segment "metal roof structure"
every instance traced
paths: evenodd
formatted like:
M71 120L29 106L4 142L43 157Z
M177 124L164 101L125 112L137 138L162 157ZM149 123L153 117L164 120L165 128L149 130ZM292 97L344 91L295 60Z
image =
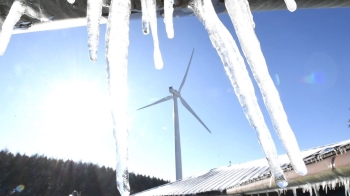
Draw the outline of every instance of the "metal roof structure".
M288 187L284 189L280 189L275 183L270 173L269 166L266 159L261 159L244 163L212 169L204 174L193 176L138 193L133 196L168 195L235 195L284 191L295 188L303 188L309 190L323 184L323 188L327 184L335 186L336 183L345 183L345 186L349 187L350 171L350 153L346 153L350 148L350 140L346 141L340 142L307 150L301 152L305 163L308 169L308 174L305 176L298 176L292 169L287 155L283 155L279 156L279 160L286 177L289 183Z
M67 28L82 26L86 26L86 20L87 0L75 0L72 4L65 0L22 0L29 6L30 6L33 12L27 13L21 17L20 21L15 26L14 33L25 33L48 30ZM350 0L295 0L299 8L329 8L350 7ZM252 11L275 10L279 10L286 9L285 1L277 0L248 0ZM174 17L189 16L193 15L193 11L188 7L190 0L174 0ZM0 0L0 27L1 27L14 1L15 0ZM139 0L131 0L131 19L141 19L142 14L141 1ZM107 22L107 18L109 13L109 7L111 0L103 0L102 17L101 23L103 24ZM226 9L224 4L224 0L211 0L217 13L226 13ZM157 16L162 18L164 11L164 0L156 0L157 8Z

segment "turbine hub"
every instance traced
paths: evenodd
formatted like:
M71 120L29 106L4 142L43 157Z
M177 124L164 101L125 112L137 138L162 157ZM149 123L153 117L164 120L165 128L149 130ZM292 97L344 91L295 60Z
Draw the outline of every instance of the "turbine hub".
M180 96L180 94L177 90L173 89L172 85L170 88L169 86L169 92L174 95L179 96Z
M174 90L175 91L172 86L170 87L169 88L169 92L172 94L174 94Z

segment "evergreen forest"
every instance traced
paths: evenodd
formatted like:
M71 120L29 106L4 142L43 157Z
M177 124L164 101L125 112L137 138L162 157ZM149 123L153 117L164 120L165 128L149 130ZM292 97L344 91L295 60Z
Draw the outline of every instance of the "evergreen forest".
M30 156L18 154L15 155L7 150L2 150L0 153L0 196L4 196L11 195L15 196L19 195L24 196L67 196L75 190L81 192L82 196L113 196L120 195L116 187L116 172L114 169L90 163L74 162L71 160L67 160L48 158L44 156L36 155ZM130 173L129 177L131 193L132 194L168 183L168 181L153 177Z

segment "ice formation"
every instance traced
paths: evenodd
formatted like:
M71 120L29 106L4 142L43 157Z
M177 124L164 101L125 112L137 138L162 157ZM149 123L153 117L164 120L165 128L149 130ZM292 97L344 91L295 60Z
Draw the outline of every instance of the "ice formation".
M164 21L166 28L166 30L168 38L172 39L174 37L173 20L173 11L174 11L173 7L174 1L172 0L165 0L164 3Z
M247 0L236 0L234 1L225 1L225 5L235 29L237 35L243 52L246 58L255 79L260 88L261 93L266 107L272 121L272 123L279 137L282 142L294 169L299 175L304 175L308 172L302 158L300 152L295 136L288 122L287 116L285 112L279 96L279 94L269 74L265 59L260 47L260 43L255 33L254 28L250 25L252 17Z
M154 61L156 69L160 69L159 70L163 68L163 62L159 46L158 35L157 28L157 24L156 5L156 0L146 0L147 7L146 5L147 11L146 15L147 14L151 28L154 46Z
M294 12L297 8L297 4L296 4L295 0L284 0L287 7L290 12Z
M297 196L297 194L296 190L300 188L301 189L304 194L306 191L310 193L310 196L314 196L312 195L318 196L320 195L319 190L322 189L327 195L328 190L334 190L339 186L344 186L345 194L343 195L348 196L350 196L349 186L350 178L348 177L339 177L332 180L325 181L317 183L307 183L303 185L294 187L290 187L276 190L279 195L280 195L281 191L285 196L288 189L293 191L293 195Z
M100 22L102 14L102 0L88 0L87 3L87 22L88 40L89 54L90 58L93 62L97 61L97 54L99 42L100 24Z
M113 131L116 143L117 163L116 185L122 196L129 195L130 191L128 176L128 156L127 103L127 71L129 36L129 25L131 0L112 0L108 19L106 35L106 55L110 101L113 124ZM191 5L196 15L203 24L208 32L211 42L216 49L221 59L245 114L251 126L256 130L259 141L263 149L276 182L280 187L284 187L288 184L278 162L276 149L255 96L255 92L243 59L232 36L218 18L213 8L211 0L192 0ZM226 1L226 6L240 41L241 45L250 67L263 95L264 101L274 126L286 149L292 165L296 172L303 175L307 172L304 164L301 159L299 149L294 135L289 125L277 91L268 73L266 63L260 48L259 42L254 31L255 24L247 0L237 0L235 1ZM10 40L13 28L23 14L42 21L50 21L52 16L37 12L25 4L25 0L15 0L6 19L0 18L2 24L0 30L0 56L4 53ZM148 34L151 27L154 44L154 61L157 69L161 69L163 65L158 38L157 27L156 0L141 0L142 10L142 29L144 34ZM97 51L99 40L99 26L102 13L102 0L88 0L87 18L89 55L92 61L97 61ZM168 37L174 37L174 32L172 19L174 0L164 0L164 20ZM292 12L296 10L297 6L294 0L285 0L287 8ZM349 178L339 180L346 188L345 192L349 195ZM307 191L314 189L316 194L321 185L317 184L307 187ZM72 5L76 0L66 0ZM327 183L322 185L327 191ZM334 187L338 181L331 183Z
M212 4L210 0L194 0L192 6L195 14L205 27L208 32L211 41L218 53L222 61L227 74L234 88L236 94L247 118L251 126L256 130L258 138L270 166L270 169L279 187L286 187L288 184L281 168L280 167L275 146L265 122L256 98L253 85L251 81L243 59L232 36L226 28L221 22L215 12Z
M67 0L67 2L69 2L71 4L75 3L75 0Z
M141 0L142 14L142 30L144 35L150 34L149 33L149 18L147 9L147 5L146 0Z
M107 65L108 83L110 98L111 111L113 123L113 129L116 145L117 164L116 167L116 181L118 190L122 196L128 196L130 192L128 166L128 139L127 106L127 73L128 57L129 35L129 24L131 3L130 0L112 0L109 10L109 16L108 18L105 42L106 46L106 59Z
M3 24L5 19L4 18L0 16L0 32L1 34L2 26Z
M0 56L4 54L6 50L12 35L12 32L15 25L19 20L20 18L24 13L26 9L26 6L24 2L20 0L16 0L12 5L8 15L7 16L2 26L2 29L0 33Z

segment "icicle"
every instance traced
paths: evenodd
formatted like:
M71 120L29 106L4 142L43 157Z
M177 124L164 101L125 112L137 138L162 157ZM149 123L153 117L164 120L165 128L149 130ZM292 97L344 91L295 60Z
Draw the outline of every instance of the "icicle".
M281 168L277 156L277 152L269 131L264 120L264 118L256 99L253 85L251 81L243 59L232 36L226 28L221 22L216 14L212 5L211 0L194 0L193 7L195 14L205 27L208 32L210 40L217 51L223 63L224 67L236 94L247 118L251 126L256 130L259 141L263 149L270 167L270 169L275 179L276 184L280 187L286 187L288 184Z
M156 6L156 0L146 0L147 6L148 15L152 32L153 41L154 45L154 61L156 69L157 69L159 70L163 68L163 62L161 54L159 47L158 35L157 30L157 25Z
M245 7L247 8L242 8L242 11L245 11L247 14L248 20L250 21L252 28L255 28L255 24L252 13L250 9L250 6L248 1L246 0L242 1L245 3Z
M338 184L338 179L336 179L332 181L331 184L331 188L334 190L336 186L337 182Z
M174 37L173 20L173 13L174 9L173 7L174 1L172 0L164 0L164 12L165 16L164 17L164 21L166 28L167 35L169 39L172 39Z
M278 196L281 196L280 190L275 191L277 192Z
M1 35L2 27L2 26L5 20L4 18L0 16L0 33Z
M107 25L106 36L106 54L107 68L109 92L110 96L111 111L113 122L113 131L116 142L116 153L117 157L116 172L116 179L117 187L121 195L122 196L128 196L130 192L128 166L128 132L127 125L128 127L127 119L127 72L128 54L129 38L129 30L130 10L131 4L130 0L112 0L111 3Z
M313 189L315 193L315 196L319 196L319 185L315 185L314 184ZM311 192L310 191L310 193L311 193ZM311 194L311 196L312 196L312 195Z
M341 181L342 179L342 183L344 187L345 191L345 196L348 196L346 195L350 196L349 185L349 178L344 178L346 179L342 178Z
M19 20L20 18L24 13L26 9L26 6L23 1L19 0L16 0L12 5L8 15L7 16L2 26L2 28L0 34L0 56L2 56L5 52L6 50L12 35L12 32L15 25Z
M149 18L147 6L146 0L141 0L142 14L142 30L144 35L150 34L149 33Z
M271 175L269 183L269 186L271 189L272 183L273 174L271 172Z
M90 58L93 62L97 61L97 54L99 42L100 26L100 21L102 14L102 0L88 0L87 3L87 22L88 40L89 54Z
M265 59L260 47L260 43L255 33L254 28L250 25L251 15L250 9L246 5L248 4L247 0L237 0L233 1L225 1L225 5L234 26L243 51L255 79L259 86L265 104L275 129L287 152L293 168L299 175L304 175L308 172L302 158L300 152L295 136L288 122L287 116L284 110L277 90L269 74Z
M310 196L313 196L312 185L310 184L308 184L308 191L310 194Z
M290 12L294 12L297 8L297 4L296 4L295 0L284 0L287 7Z
M293 196L297 196L296 188L291 189L293 190Z
M345 147L344 149L341 145L339 148L338 146L338 149L341 154L346 153Z
M302 191L304 194L306 190L306 186L304 184L303 186L301 186Z

